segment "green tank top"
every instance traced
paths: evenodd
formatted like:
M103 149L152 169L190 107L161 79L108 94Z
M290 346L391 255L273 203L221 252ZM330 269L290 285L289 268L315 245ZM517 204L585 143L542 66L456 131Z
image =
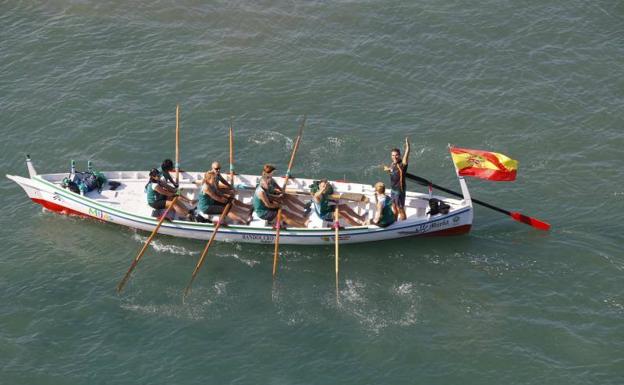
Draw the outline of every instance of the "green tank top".
M268 183L267 182L268 186L268 194L274 194L276 191L276 187L278 187L278 186L274 179L272 177Z
M263 191L263 190L260 184L258 184L254 193L253 198L253 206L254 210L259 217L261 218L265 216L268 212L269 209L268 209L262 201L259 196L259 193Z
M199 211L205 213L209 208L211 206L215 204L215 200L210 197L209 195L204 192L204 188L205 184L203 185L202 185L198 199L198 202L197 207ZM212 190L211 185L207 187Z
M319 217L323 218L331 211L329 207L329 202L328 195L330 194L324 193L326 194L322 194L320 198L320 202L318 202L314 201L314 207L316 212Z
M382 212L380 216L379 225L383 227L388 226L395 222L395 218L394 213L392 210L392 202L390 198L384 195L382 202L383 207L382 208Z
M163 195L154 190L153 185L155 184L150 182L147 186L147 201L150 205L160 200L166 199L167 198Z

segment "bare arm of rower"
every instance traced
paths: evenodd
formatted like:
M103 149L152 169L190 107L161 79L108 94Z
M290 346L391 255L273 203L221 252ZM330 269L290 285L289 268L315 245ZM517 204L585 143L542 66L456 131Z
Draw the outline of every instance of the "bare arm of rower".
M408 164L410 152L410 144L407 136L405 139L405 146L404 153L402 161L403 164Z
M220 174L218 174L218 178L219 186L220 189L234 190L232 185Z
M176 195L176 192L171 190L171 189L164 186L160 184L157 184L155 188L153 189L157 192L162 195L170 197Z
M266 207L276 209L274 208L278 208L281 206L277 203L274 203L272 202L264 191L262 191L258 193L258 196L263 203Z
M203 191L206 194L212 199L218 202L222 203L226 203L228 202L228 198L217 193L211 189L208 185L204 184Z
M320 203L322 200L324 195L328 189L328 185L326 183L321 191L321 189L317 190L317 192L313 194L313 199L314 197L315 202Z

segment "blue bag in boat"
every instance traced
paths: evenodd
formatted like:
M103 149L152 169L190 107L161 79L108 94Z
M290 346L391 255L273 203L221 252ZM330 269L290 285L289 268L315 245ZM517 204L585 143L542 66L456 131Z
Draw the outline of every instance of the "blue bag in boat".
M94 190L102 191L102 186L106 183L107 179L102 173L90 171L86 172L76 172L71 176L69 181L73 183L78 186L79 192L83 194Z

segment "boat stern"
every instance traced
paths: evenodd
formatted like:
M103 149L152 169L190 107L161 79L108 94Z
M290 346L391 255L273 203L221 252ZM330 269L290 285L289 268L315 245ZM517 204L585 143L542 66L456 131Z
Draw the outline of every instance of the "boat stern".
M36 169L35 169L31 159L30 157L31 156L27 154L26 157L26 163L29 174L29 177L32 178L37 175Z

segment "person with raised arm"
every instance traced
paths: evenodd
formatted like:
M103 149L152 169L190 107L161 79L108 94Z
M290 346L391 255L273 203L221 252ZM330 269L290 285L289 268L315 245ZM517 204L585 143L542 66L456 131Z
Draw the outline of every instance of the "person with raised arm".
M406 191L406 180L405 175L407 171L410 152L410 144L407 136L405 139L405 147L403 156L401 158L401 152L399 148L395 148L391 150L391 158L392 162L390 166L383 165L384 170L390 174L390 181L392 205L392 210L401 221L406 219L405 207Z

